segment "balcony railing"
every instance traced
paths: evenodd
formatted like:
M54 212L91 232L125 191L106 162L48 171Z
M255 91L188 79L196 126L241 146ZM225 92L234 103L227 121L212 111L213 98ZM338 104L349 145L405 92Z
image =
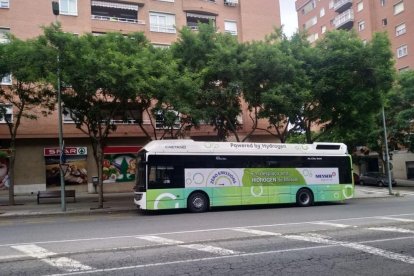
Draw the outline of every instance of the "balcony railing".
M336 29L351 29L353 25L354 19L354 14L352 9L350 9L346 11L335 17L334 21L334 25Z
M135 24L139 24L144 25L146 21L142 20L132 19L128 18L114 17L108 16L92 15L91 18L95 20L108 21L126 23Z
M348 9L352 6L352 0L336 0L334 3L334 8L335 12L340 13L341 13Z
M155 32L172 33L176 33L176 28L172 25L170 26L166 25L162 25L152 24L150 26L150 31Z

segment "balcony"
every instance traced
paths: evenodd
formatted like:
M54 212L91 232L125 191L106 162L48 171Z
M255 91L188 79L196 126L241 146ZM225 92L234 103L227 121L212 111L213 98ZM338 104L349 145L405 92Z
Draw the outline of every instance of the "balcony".
M352 6L352 0L336 0L334 3L334 8L335 12L340 13L344 12Z
M342 13L335 17L334 22L333 22L336 29L344 29L348 30L352 28L353 27L354 19L354 14L352 9L350 9Z
M203 23L207 24L211 21L215 27L216 19L215 15L202 14L196 13L191 13L187 12L186 17L186 26L189 28L193 30L198 30L198 25L199 23Z
M92 15L91 18L95 20L108 21L126 23L139 24L144 25L145 23L145 21L144 20L132 19L128 18L114 17L98 15Z
M186 0L182 2L183 11L188 12L197 12L209 14L213 14L217 15L218 14L220 9L220 5L217 5L216 1L204 0Z
M140 4L131 3L131 4L113 2L99 1L91 1L91 18L95 20L108 21L124 23L141 24L145 24L145 22L141 20L138 20L138 9Z

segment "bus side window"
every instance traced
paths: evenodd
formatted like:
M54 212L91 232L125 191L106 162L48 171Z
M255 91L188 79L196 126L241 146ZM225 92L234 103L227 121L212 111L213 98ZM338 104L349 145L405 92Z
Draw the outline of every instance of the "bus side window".
M173 175L174 167L170 166L150 166L148 179L149 181L149 188L170 188L173 183Z

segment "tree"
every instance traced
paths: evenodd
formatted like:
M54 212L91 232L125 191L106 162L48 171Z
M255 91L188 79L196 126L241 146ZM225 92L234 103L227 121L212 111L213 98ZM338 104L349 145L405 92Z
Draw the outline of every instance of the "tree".
M131 94L131 105L137 115L146 113L150 119L150 124L152 128L152 135L142 126L142 117L139 121L141 130L145 133L149 140L156 139L161 139L168 137L173 139L183 137L192 127L197 126L197 112L192 110L192 106L195 101L195 97L200 85L197 76L185 68L179 70L178 60L174 58L170 49L166 49L149 47L146 55L145 66L145 72L137 82L145 81L145 88L141 85L137 84Z
M328 32L325 38L316 45L316 53L319 57L312 79L313 108L315 109L318 119L313 122L321 128L320 134L312 140L327 137L333 133L344 142L349 141L353 143L363 142L367 128L381 109L384 97L391 87L393 82L394 74L392 54L389 41L386 34L379 33L374 35L371 41L365 44L354 32L339 31ZM360 135L355 136L356 132Z
M138 33L125 36L119 33L112 33L100 36L95 36L88 34L77 37L62 32L59 25L53 25L45 29L45 35L50 43L60 55L60 67L62 74L62 80L66 85L62 92L62 99L64 103L64 108L68 110L78 129L84 133L90 138L99 178L99 208L103 208L103 149L106 145L109 135L117 129L113 121L116 114L123 111L131 96L131 91L137 91L137 85L141 85L144 91L147 84L141 79L146 67L145 58L148 42L142 33Z
M397 81L387 98L387 117L394 120L388 124L390 131L390 146L396 149L401 145L403 146L412 152L414 152L414 137L412 134L414 123L414 112L413 108L414 102L414 71L410 70L410 71L403 72L398 75Z
M0 80L5 74L12 73L12 83L10 86L0 87L0 117L5 119L10 136L9 153L9 204L14 206L14 170L16 154L16 140L22 119L36 120L41 115L46 116L54 109L55 103L55 96L44 76L44 70L50 60L50 51L42 41L38 39L24 41L10 36L10 42L5 44L0 44ZM8 104L12 110L13 117L7 116Z
M236 38L228 34L217 33L214 26L211 24L199 24L198 32L194 32L184 27L180 32L180 36L177 42L172 46L172 50L175 57L180 59L180 70L188 70L195 73L201 80L201 87L196 93L195 101L191 110L191 114L196 114L195 118L202 118L207 122L214 127L217 132L217 139L223 141L232 133L239 142L238 132L240 125L238 117L241 113L241 105L240 101L241 91L238 67L241 61L240 48Z
M294 129L289 129L301 113L303 106L308 102L308 92L305 88L306 77L305 71L302 67L309 64L304 59L303 61L305 50L310 50L310 44L302 37L297 34L289 41L280 30L276 30L264 41L254 42L245 44L245 57L241 67L242 71L243 94L244 98L248 105L253 123L252 131L245 137L248 138L258 127L258 118L268 119L269 127L265 130L279 138L282 143L285 142L289 134Z

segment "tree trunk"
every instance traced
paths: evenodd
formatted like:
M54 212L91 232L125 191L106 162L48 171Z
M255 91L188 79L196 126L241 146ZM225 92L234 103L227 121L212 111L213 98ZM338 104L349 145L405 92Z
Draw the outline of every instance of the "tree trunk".
M97 146L97 162L99 185L99 203L98 208L103 208L104 197L103 196L103 151L101 143L98 143Z
M9 164L8 163L9 168L8 172L9 182L9 205L15 205L14 188L14 175L15 155L15 149L14 142L11 143L10 151Z

